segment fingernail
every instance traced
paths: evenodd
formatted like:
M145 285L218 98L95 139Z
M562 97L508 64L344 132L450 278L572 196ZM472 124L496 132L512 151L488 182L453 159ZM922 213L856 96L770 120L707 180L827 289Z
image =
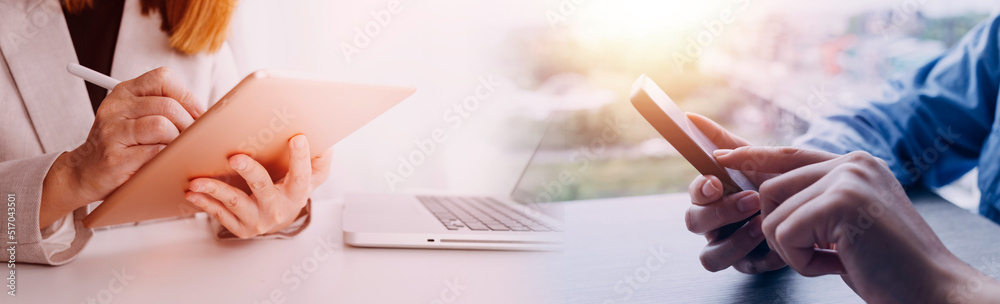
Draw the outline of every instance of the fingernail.
M759 194L755 193L751 194L739 199L737 202L737 206L738 210L742 213L747 213L751 211L756 210L760 208Z
M201 184L193 184L192 186L191 184L190 190L196 192L205 192L205 186Z
M761 223L756 222L750 227L748 227L748 235L752 238L757 238L763 235L762 228L760 224Z
M245 169L247 165L245 160L242 158L238 158L235 164L231 164L231 167L236 170L241 171Z
M728 149L718 149L720 150L715 150L713 153L715 157L721 157L726 155L733 151L734 150Z
M292 140L294 141L292 142L295 149L300 149L300 150L304 148L306 144L306 142L305 138L301 136L298 136Z
M187 200L192 203L196 205L199 205L195 198L193 194L189 192L185 196L186 200Z
M707 197L712 197L717 194L719 190L710 179L705 181L705 183L702 188L703 195Z

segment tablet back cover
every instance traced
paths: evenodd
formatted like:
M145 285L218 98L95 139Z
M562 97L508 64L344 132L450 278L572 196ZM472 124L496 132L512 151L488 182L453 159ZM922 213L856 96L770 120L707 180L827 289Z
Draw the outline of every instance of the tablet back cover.
M184 197L190 180L200 177L216 177L249 193L247 183L228 166L228 157L240 153L247 154L265 166L274 180L282 178L287 171L288 163L287 140L298 134L306 134L311 152L315 157L414 93L415 89L407 88L339 83L274 72L258 71L248 76L170 144L97 207L83 222L89 228L194 214L202 210L188 203Z

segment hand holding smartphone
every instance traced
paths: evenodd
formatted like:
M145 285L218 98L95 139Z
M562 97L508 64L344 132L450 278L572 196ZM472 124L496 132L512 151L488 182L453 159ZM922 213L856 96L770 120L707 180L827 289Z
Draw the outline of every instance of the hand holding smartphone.
M712 153L719 148L709 139L690 121L682 110L646 75L642 75L633 85L630 98L633 105L644 118L690 163L703 175L710 175L715 176L722 182L724 196L747 190L758 191L757 187L745 176L739 171L721 166L716 160ZM760 211L744 220L724 226L718 230L720 238L727 237L755 216L759 215Z

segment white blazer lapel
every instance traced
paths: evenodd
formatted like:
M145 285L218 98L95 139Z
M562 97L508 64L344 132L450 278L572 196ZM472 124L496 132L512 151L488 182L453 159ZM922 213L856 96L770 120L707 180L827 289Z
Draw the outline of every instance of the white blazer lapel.
M66 64L78 62L61 7L58 0L16 0L2 2L0 12L0 46L35 130L46 153L69 150L83 143L94 120L93 110L83 81L66 72Z

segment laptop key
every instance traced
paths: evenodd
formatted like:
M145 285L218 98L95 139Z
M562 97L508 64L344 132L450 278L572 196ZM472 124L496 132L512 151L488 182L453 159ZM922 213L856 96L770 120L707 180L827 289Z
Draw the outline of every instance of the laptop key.
M464 227L474 231L552 231L554 230L537 222L516 209L502 204L491 198L465 197L435 197L417 196L421 202L448 230L459 230Z
M532 229L527 228L529 227L518 225L514 226L509 226L510 230L515 231L531 231Z
M486 225L492 230L497 231L509 231L511 230L507 227L501 224L491 224L487 223Z
M479 231L487 231L491 229L487 226L487 225L479 223L470 223L467 225L470 230Z

